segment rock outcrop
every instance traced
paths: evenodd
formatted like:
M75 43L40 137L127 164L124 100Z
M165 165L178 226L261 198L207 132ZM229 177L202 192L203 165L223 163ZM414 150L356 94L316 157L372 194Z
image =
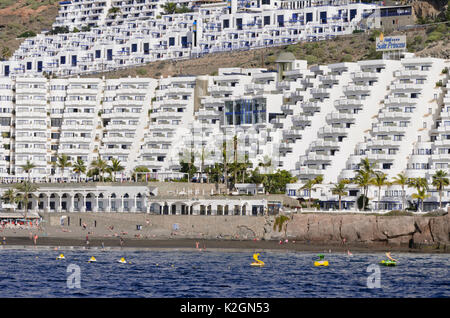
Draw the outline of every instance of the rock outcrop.
M450 242L450 218L449 214L442 216L433 217L417 216L386 216L364 215L336 215L326 214L322 215L316 214L298 214L293 216L287 225L287 229L286 233L287 237L299 241L304 241L328 244L347 242L350 243L357 243L372 244L381 243L401 245L408 245L412 247L427 245L448 245ZM273 238L278 238L281 233L274 233Z

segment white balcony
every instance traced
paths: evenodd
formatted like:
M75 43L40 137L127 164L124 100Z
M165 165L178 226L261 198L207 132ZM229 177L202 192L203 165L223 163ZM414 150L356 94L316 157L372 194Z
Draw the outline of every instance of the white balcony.
M415 91L421 91L422 89L421 85L419 84L394 84L390 86L390 90L394 92L401 91L408 91L406 92Z
M320 163L324 162L328 162L332 161L332 157L334 156L328 155L319 155L312 153L307 154L309 155L301 156L301 157L300 161L303 162L313 163L314 162L320 162Z
M355 118L355 114L347 113L338 113L334 112L326 115L326 120L328 123L335 122L354 122Z
M383 112L377 115L379 120L387 119L400 120L409 119L412 117L412 113L402 112Z
M325 135L347 135L348 133L348 129L346 128L336 128L330 127L326 126L328 127L323 127L319 129L318 134L321 137Z
M435 162L450 162L450 155L448 154L432 154L431 157L432 161Z
M379 75L379 73L375 72L356 72L351 74L351 79L354 81L362 80L363 81L370 80L374 80L378 79Z
M361 108L363 105L363 100L357 99L339 99L341 100L336 100L334 103L335 108L340 109L344 109Z
M374 127L372 130L373 134L384 133L390 134L399 133L404 133L406 128L407 127L389 126L377 126L379 127Z
M388 97L384 102L385 105L411 105L416 104L417 100L418 99L415 99L407 97Z
M372 161L388 161L390 162L395 160L396 156L397 155L383 154L384 153L378 154L374 154L370 153L368 154L367 155L368 159Z
M331 149L329 148L335 149L339 149L342 144L343 143L341 143L337 141L330 141L320 140L316 140L312 142L311 141L310 147L312 150L321 149Z

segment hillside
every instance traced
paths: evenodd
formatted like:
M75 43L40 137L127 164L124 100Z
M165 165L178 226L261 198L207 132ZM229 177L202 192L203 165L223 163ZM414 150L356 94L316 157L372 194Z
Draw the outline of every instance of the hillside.
M364 34L360 33L325 42L303 43L282 47L261 49L249 51L214 54L196 59L180 61L168 61L154 62L145 66L104 74L108 77L131 76L150 76L155 77L182 74L215 74L220 67L256 67L275 68L274 61L279 52L285 49L292 52L298 59L306 59L311 64L319 63L324 64L336 62L375 58L379 57L374 50L373 34ZM19 36L26 31L32 31L36 33L50 29L58 11L58 0L0 0L0 58L8 59L19 46L22 40ZM407 32L410 51L415 52L419 55L428 55L445 58L450 57L449 40L450 27L440 26L436 32L435 27ZM416 17L423 23L427 23L435 21L437 17L445 15L449 0L412 1ZM399 1L411 3L411 1Z
M380 32L374 31L370 33L359 33L341 37L328 41L301 43L285 46L268 48L246 51L239 51L210 54L199 58L187 60L153 62L144 66L103 73L106 78L115 78L131 76L152 77L164 77L184 74L195 75L207 74L214 75L219 68L234 67L250 68L257 67L276 69L275 60L279 53L286 50L293 53L297 59L306 59L309 65L314 64L327 64L341 62L349 62L368 59L376 59L381 58L381 53L375 51L375 38ZM419 56L427 56L450 59L450 26L440 25L402 32L396 32L392 34L407 34L408 50L415 53ZM98 73L83 77L99 77Z
M50 29L58 12L58 0L0 0L0 58L8 58L20 45L23 39L16 37L27 31L32 31L39 34L41 31Z

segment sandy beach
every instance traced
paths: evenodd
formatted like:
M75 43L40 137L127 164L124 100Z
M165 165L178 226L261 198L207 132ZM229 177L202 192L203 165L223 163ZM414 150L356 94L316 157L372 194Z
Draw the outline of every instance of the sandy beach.
M6 237L6 244L0 246L0 248L30 248L56 250L73 249L89 249L94 250L103 249L107 250L126 249L178 250L207 251L249 251L253 252L260 251L294 252L347 253L347 251L362 253L383 252L389 251L398 252L425 253L449 253L448 249L438 249L430 247L414 248L413 249L406 246L388 246L385 244L327 244L312 242L303 242L293 240L283 241L281 245L279 240L235 240L215 239L159 238L123 238L122 245L119 237L89 237L89 245L84 238L66 237L38 236L35 245L33 238L16 232L13 236L5 236L4 233L0 233L1 237Z

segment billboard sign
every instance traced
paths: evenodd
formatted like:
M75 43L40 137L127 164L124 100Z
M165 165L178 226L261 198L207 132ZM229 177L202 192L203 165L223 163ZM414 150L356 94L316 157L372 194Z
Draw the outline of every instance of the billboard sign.
M379 38L378 36L376 39L376 51L385 51L402 50L406 50L406 36L394 36L384 37L382 33Z

